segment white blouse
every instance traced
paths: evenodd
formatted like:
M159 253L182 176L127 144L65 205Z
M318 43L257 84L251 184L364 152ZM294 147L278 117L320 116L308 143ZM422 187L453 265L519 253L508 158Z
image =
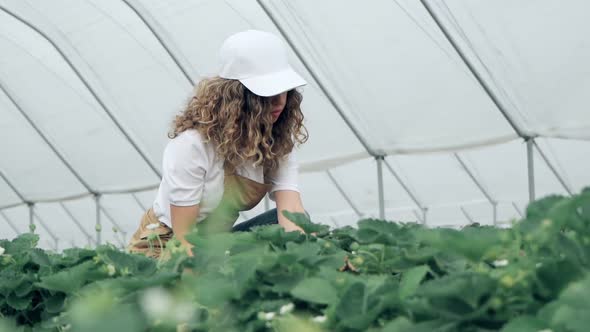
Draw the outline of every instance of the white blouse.
M171 227L170 214L170 204L177 206L190 206L199 204L199 215L197 221L202 221L217 207L221 200L223 193L224 176L223 161L216 158L214 147L211 143L205 143L197 130L191 129L181 133L167 144L163 157L162 178L153 207L154 212L160 221ZM270 199L274 200L274 192L281 190L299 191L298 186L298 166L294 151L280 163L275 175L267 175L267 179L272 185L269 194ZM256 167L252 164L246 163L236 169L237 174L243 176L260 183L264 183L264 176L262 166Z

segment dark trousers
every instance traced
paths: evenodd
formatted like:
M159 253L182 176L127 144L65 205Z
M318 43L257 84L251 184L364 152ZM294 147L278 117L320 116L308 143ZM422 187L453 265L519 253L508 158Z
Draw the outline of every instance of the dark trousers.
M232 228L232 232L250 231L252 227L264 225L278 224L278 219L276 207L263 213L248 220L233 226Z

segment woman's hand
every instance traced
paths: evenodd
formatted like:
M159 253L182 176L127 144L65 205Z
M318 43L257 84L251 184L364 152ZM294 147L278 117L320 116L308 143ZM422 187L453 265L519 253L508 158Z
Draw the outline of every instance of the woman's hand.
M172 227L173 232L176 237L180 242L182 246L186 248L187 253L189 256L193 256L192 249L194 246L187 241L184 236L190 232L196 223L197 218L199 214L200 209L199 205L187 206L177 206L170 204L170 211Z
M286 210L290 212L301 213L305 213L301 200L299 192L293 191L283 190L274 192L277 210L279 224L283 227L286 232L297 231L304 233L303 229L302 229L287 218L283 215L282 211Z

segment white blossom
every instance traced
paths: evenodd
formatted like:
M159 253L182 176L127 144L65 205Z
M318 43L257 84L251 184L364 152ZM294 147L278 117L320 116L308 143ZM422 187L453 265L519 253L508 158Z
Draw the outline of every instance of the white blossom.
M191 320L194 313L194 309L191 303L181 299L175 298L172 294L162 287L154 287L146 290L141 297L140 302L142 309L153 322L173 322L176 324L185 323Z
M275 317L276 313L274 312L259 312L258 315L258 319L268 321L272 320Z
M168 313L169 309L173 306L173 300L168 292L159 286L158 288L151 288L145 291L141 299L141 305L143 309L146 313L148 317L154 318L158 318L165 317Z
M116 271L116 269L114 265L110 264L108 264L107 267L108 275L111 276L115 275Z
M313 317L312 321L318 323L324 323L327 319L327 317L325 316L315 316L317 317Z
M149 224L145 227L149 230L154 230L158 228L159 226L160 225L156 223L152 223L150 224Z
M5 250L3 247L0 247L0 256L4 254Z
M288 303L288 304L281 306L281 307L279 311L280 315L284 315L293 311L294 307L294 304L292 303Z
M226 250L225 253L225 255L229 256L230 255L230 251L228 250Z
M496 267L503 267L507 266L509 262L508 261L507 259L503 259L501 260L497 260L493 262L493 265Z

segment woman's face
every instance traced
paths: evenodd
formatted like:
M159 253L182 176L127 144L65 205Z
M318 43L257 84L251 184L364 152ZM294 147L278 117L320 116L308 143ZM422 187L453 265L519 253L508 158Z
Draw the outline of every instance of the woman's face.
M271 111L273 122L273 123L276 122L284 109L286 105L287 97L288 92L284 92L280 94L270 97L271 99Z

